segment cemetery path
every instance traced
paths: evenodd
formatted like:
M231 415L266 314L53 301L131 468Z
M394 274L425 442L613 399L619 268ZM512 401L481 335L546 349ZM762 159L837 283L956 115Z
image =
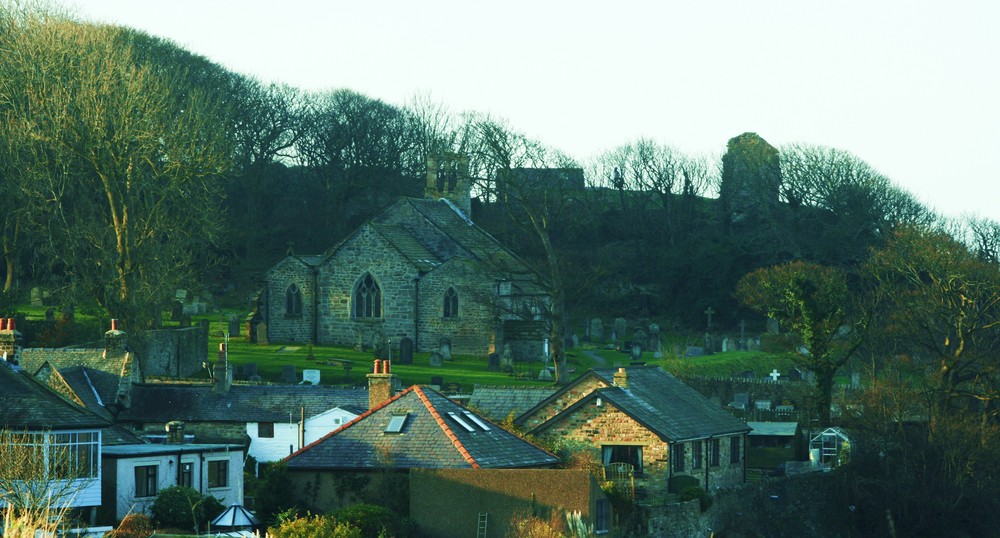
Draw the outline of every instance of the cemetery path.
M607 365L605 358L595 352L591 350L583 350L583 353L595 361L595 366L603 367Z

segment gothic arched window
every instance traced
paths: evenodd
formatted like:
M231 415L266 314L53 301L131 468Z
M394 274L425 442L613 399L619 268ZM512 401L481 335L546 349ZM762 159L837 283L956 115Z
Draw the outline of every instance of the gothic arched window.
M443 318L458 318L459 312L459 306L458 295L454 288L450 288L444 293L443 308Z
M354 293L354 318L380 318L382 315L381 303L382 299L381 291L378 285L370 274L366 273L363 278L359 281Z
M302 295L296 284L292 283L286 290L286 317L297 317L302 315Z

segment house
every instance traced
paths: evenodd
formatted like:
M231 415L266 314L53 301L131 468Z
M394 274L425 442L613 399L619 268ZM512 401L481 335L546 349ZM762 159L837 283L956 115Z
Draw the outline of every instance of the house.
M602 534L612 531L612 505L589 470L571 469L413 469L410 473L410 516L422 535L431 538L448 538L458 536L476 536L501 538L512 535L510 523L514 518L534 512L545 521L556 518L575 523L575 528L589 529L585 535Z
M375 361L374 373L369 374L370 409L334 432L292 454L284 460L302 505L314 511L325 512L355 502L378 502L405 513L409 504L407 494L407 472L412 469L527 469L551 467L559 461L555 456L516 436L429 387L415 385L393 396L393 377L389 361Z
M546 326L540 315L548 301L539 275L470 219L470 196L467 158L452 156L429 160L425 198L402 198L321 255L298 255L291 253L267 271L262 320L268 341L382 347L397 346L402 351L438 351L444 343L449 352L484 355L510 347L513 358L537 359L545 353Z
M803 460L804 450L801 430L798 422L760 422L748 421L746 425L753 429L747 436L746 461L748 468L772 471L776 469L785 462Z
M247 447L248 454L258 462L274 462L329 433L366 410L369 398L367 391L354 388L339 388L317 385L268 385L231 383L232 371L227 362L225 344L221 345L219 360L213 366L214 374L212 383L148 383L132 385L130 406L119 410L115 420L148 438L161 439L166 437L165 428L172 421L184 421L186 434L197 442L238 444Z
M108 446L103 449L102 460L103 467L102 494L105 500L99 512L100 521L109 524L119 521L131 512L151 515L151 508L158 492L168 487L180 485L193 488L202 494L216 497L226 506L243 503L243 469L244 449L243 445L191 443L184 443L182 434L167 443L146 443Z
M4 458L15 459L24 455L19 446L38 456L25 460L0 462L5 472L0 472L0 507L10 504L46 505L50 497L53 506L82 510L82 519L94 522L97 508L102 504L101 483L102 432L110 426L109 422L82 408L41 384L14 364L15 354L11 352L19 335L11 318L0 322L0 346L8 360L0 360L0 430L6 438L3 443Z
M557 390L550 385L546 386L486 386L476 385L471 393L468 405L492 420L500 422L510 418L516 418L553 394Z
M745 478L743 450L749 427L673 376L658 367L643 366L612 369L591 369L515 419L531 435L569 438L593 447L594 455L604 466L609 480L621 481L623 487L634 485L637 494L655 495L669 491L672 483L682 476L694 478L704 489L744 482Z

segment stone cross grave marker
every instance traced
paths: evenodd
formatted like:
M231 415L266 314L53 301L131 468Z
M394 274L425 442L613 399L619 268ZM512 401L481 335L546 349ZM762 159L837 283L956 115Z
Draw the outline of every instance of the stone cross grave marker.
M777 382L779 378L782 375L775 369L773 369L771 373L767 375L772 378L772 381Z
M712 317L715 313L714 309L712 309L710 305L704 312L707 318L707 328L710 329L712 328Z

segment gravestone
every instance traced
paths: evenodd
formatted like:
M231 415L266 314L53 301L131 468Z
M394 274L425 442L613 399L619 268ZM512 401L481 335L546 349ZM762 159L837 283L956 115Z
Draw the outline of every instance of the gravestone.
M631 352L630 357L632 361L640 361L642 357L642 349L643 349L641 344L637 342L633 342L631 348Z
M189 294L187 290L183 289L178 289L175 293L175 299L180 302L184 303L188 300Z
M402 364L412 364L413 360L414 347L413 340L407 336L401 339L400 343L399 362Z
M500 355L496 353L490 353L488 356L488 371L495 372L499 372L501 368L500 363Z
M614 321L614 327L615 337L616 341L624 339L626 337L627 325L627 321L623 318L616 318Z
M767 330L768 334L776 335L780 333L780 325L777 319L772 318L768 318L767 323Z
M297 380L296 370L294 365L284 365L281 372L280 381L283 383L288 383L292 384L297 383L298 379Z
M432 352L429 358L429 366L434 367L441 367L443 363L443 356L438 352Z
M244 374L249 378L255 376L259 376L257 367L257 363L246 363L244 366Z
M745 393L735 393L733 397L733 402L729 405L732 407L742 409L748 409L750 400L749 394Z
M43 292L41 288L37 287L33 287L30 291L30 298L31 306L35 307L39 307L43 306Z
M239 319L234 316L229 316L227 323L228 324L227 331L230 337L239 337L240 333L241 324Z
M261 345L269 345L268 336L267 323L262 322L257 325L257 343Z
M593 318L590 322L590 332L589 330L590 337L593 342L602 343L604 339L603 330L603 326L601 318Z
M500 363L502 371L508 372L513 370L513 361L512 352L509 344L504 344L501 355Z
M763 400L755 400L754 404L756 410L771 410L771 400L761 399Z
M55 312L53 307L50 307L46 309L45 314L45 320L49 322L51 322L55 321Z
M579 339L577 335L575 334L574 333L570 339L570 343L573 349L579 347Z
M779 379L781 375L776 369L773 369L771 373L768 374L769 378L770 376L773 382L777 382Z
M537 378L538 381L553 381L554 379L551 371L546 367L541 370Z
M302 378L303 384L320 385L321 371L317 369L304 369L302 373Z
M443 377L441 376L432 376L430 379L430 384L433 385L440 387L443 385Z
M686 357L699 357L704 355L704 348L696 346L691 346L687 348L687 349L684 355Z
M648 334L641 328L636 330L633 334L633 344L637 343L642 346L643 349L650 349Z
M439 340L439 352L443 360L452 360L451 346L451 342L449 338L444 337Z
M860 387L860 373L856 372L852 372L851 375L851 386L852 388L856 388Z

